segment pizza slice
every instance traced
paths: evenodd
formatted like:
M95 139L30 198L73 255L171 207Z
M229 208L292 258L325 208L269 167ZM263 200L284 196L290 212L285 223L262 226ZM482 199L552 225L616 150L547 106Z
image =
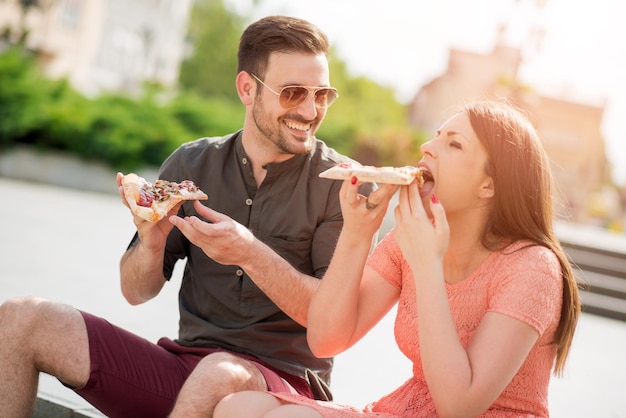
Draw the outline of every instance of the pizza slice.
M341 163L319 174L319 177L323 178L341 180L347 180L355 176L362 182L387 183L387 184L408 185L417 179L419 188L424 186L425 178L431 176L426 169L411 166L397 167L386 167L366 166L355 163Z
M185 180L179 183L159 179L151 183L134 173L129 173L123 177L122 184L126 200L129 204L132 213L148 221L155 222L160 220L167 215L172 208L181 201L188 200L205 200L209 197L203 192L190 180Z

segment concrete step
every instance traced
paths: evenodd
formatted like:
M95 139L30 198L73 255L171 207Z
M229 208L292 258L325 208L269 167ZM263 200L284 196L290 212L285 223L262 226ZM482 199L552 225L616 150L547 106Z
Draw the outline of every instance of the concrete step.
M32 418L103 418L105 416L95 409L72 403L65 398L60 397L39 391L37 398L35 412L32 416Z

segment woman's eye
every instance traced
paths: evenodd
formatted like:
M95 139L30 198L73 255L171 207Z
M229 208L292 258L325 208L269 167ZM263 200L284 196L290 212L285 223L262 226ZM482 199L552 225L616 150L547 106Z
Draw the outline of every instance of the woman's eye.
M451 141L450 144L450 146L455 148L462 149L461 144L459 142L455 141Z

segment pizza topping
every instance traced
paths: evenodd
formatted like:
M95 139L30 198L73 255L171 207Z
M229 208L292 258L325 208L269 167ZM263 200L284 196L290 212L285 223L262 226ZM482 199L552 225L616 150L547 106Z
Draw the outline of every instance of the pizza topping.
M122 182L126 199L133 213L149 221L155 222L161 219L181 201L190 200L205 200L209 197L203 192L190 180L184 180L179 183L158 179L153 184L133 173L131 173L123 177Z
M139 206L146 207L151 207L152 204L154 200L154 196L152 192L144 187L140 189L139 199L137 203Z
M340 163L335 167L338 167L348 169L356 167L358 167L359 166L349 162L342 162L344 163Z
M197 193L199 190L195 183L189 180L185 180L180 183L171 182L161 179L157 179L154 184L147 182L142 183L139 205L148 207L152 205L153 201L162 202L170 198L175 195L180 195L182 190L191 193Z

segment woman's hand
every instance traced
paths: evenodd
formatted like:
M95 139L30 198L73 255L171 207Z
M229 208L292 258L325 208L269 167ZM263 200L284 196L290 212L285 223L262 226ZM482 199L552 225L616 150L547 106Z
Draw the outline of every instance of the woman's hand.
M399 187L398 185L383 184L376 190L366 197L358 193L359 184L357 176L343 182L340 192L340 200L344 222L343 231L370 237L378 230L386 214L391 199Z
M399 203L395 210L396 225L395 238L399 245L405 258L415 272L415 267L434 260L441 264L449 243L449 229L444 209L437 199L435 195L431 195L428 208L433 217L430 217L422 201L416 181L409 185L401 187Z

